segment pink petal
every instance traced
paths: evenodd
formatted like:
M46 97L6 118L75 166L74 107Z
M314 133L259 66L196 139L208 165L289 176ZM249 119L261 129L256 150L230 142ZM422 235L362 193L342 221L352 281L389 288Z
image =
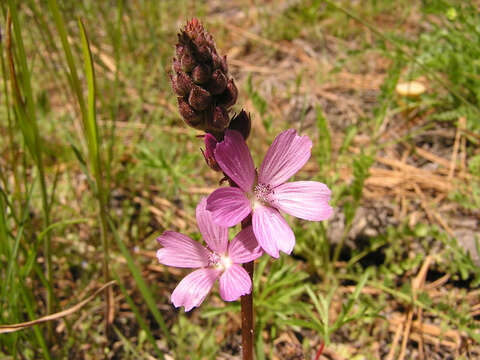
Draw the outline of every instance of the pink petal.
M196 210L196 214L197 224L201 233L203 238L211 250L219 254L223 254L226 252L228 243L228 228L219 226L214 223L212 217L212 213L206 210L207 201L205 197L203 197L197 206Z
M171 295L171 300L175 307L185 306L185 312L190 311L192 308L200 305L208 294L221 272L219 270L211 268L197 270L191 273L181 280Z
M217 144L218 143L216 139L212 134L208 133L207 132L204 136L205 152L205 156L208 158L214 158L214 151Z
M157 257L160 263L165 265L186 268L197 268L207 266L210 254L210 251L197 242L182 234L171 231L166 231L156 240L164 247L157 251Z
M262 249L259 245L254 235L252 226L248 226L248 227L240 231L234 238L230 243L228 247L228 255L233 262L234 263L241 264L249 262L254 260L261 256L263 253Z
M248 274L244 268L237 264L232 264L221 276L219 280L219 289L220 295L224 301L234 301L238 299L242 296L251 293L252 284L251 280Z
M227 176L235 182L240 188L246 192L251 191L255 178L255 170L253 161L249 150L240 132L232 130L226 130L224 140L217 144L214 152L216 161Z
M312 144L311 140L306 136L298 136L294 129L289 129L278 135L270 147L262 163L259 173L258 182L270 185L273 187L283 183L296 173L299 169L303 167L310 157Z
M278 210L267 206L257 205L253 212L252 219L253 230L258 242L265 252L275 258L279 258L279 250L289 254L291 253L295 244L295 237L293 231Z
M251 211L251 207L250 202L241 189L232 187L226 187L215 190L207 199L207 210L212 212L213 221L220 226L229 227L236 225L246 217Z
M270 197L272 201L271 205L289 214L302 219L313 221L319 221L328 219L333 214L333 208L327 203L330 199L331 191L325 184L313 181L297 181L283 184L275 188Z
M205 150L201 150L207 164L211 168L216 171L221 171L221 170L216 161L214 155L214 151L217 144L217 141L215 137L209 133L205 133L204 138Z

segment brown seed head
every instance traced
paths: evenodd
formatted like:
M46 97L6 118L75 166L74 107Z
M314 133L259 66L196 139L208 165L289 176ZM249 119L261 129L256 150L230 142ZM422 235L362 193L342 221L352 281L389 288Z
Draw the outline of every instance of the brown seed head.
M176 53L173 63L174 74L171 78L173 91L183 100L179 102L179 112L189 125L204 130L211 129L217 133L222 132L227 128L230 122L228 112L229 108L236 102L238 91L232 79L229 78L226 57L218 55L213 38L198 20L194 18L187 23L178 36L178 42L176 46Z

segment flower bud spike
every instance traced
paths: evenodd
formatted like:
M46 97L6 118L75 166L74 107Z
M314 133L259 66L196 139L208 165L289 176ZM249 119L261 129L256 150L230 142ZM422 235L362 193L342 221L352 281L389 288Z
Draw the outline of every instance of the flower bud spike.
M213 37L208 33L198 19L191 19L178 35L178 42L175 49L175 57L173 61L173 74L171 78L172 88L176 95L183 99L179 103L179 111L187 124L201 130L208 130L212 132L223 132L229 123L228 109L234 104L237 98L237 89L232 79L229 78L226 57L218 54Z

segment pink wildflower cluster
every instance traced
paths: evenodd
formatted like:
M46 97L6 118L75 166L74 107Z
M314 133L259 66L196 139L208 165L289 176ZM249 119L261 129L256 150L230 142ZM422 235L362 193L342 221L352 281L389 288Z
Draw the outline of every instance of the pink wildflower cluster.
M185 312L200 305L218 278L220 296L226 301L234 301L252 292L252 282L248 273L241 265L255 260L265 252L276 259L280 256L280 251L290 255L295 245L295 235L281 213L312 221L327 220L333 212L329 203L331 192L325 184L313 181L286 182L301 169L310 158L312 143L307 136L299 136L294 129L287 130L278 135L270 147L258 171L255 167L246 141L251 129L251 118L244 110L232 117L227 113L237 98L237 91L232 79L228 77L226 58L218 55L213 39L197 20L193 18L179 35L173 67L172 86L178 97L180 113L188 125L206 132L204 138L205 148L203 152L207 165L214 170L223 172L231 186L217 189L207 198L202 198L196 209L198 227L206 243L206 247L186 236L176 232L166 231L158 239L162 247L157 253L158 261L165 265L186 268L197 268L179 283L172 294L171 299L175 307L185 306ZM241 223L243 228L229 243L228 228Z
M211 145L214 149L207 147L206 153L213 155L219 167L238 187L223 187L216 190L206 199L202 198L196 210L198 227L208 247L203 246L186 236L179 233L168 231L161 235L157 240L164 247L157 252L158 261L165 265L187 268L200 268L187 276L181 281L172 294L171 300L176 307L184 306L186 312L202 303L218 278L220 286L220 296L226 301L233 301L251 292L251 280L245 270L239 265L254 260L263 254L262 250L277 259L280 251L290 254L295 246L295 235L281 213L282 212L311 221L320 221L329 218L332 213L332 209L328 202L330 198L330 191L326 185L318 182L311 181L285 182L292 176L307 162L311 154L311 141L305 136L298 136L295 130L291 129L281 133L275 140L269 149L258 173L255 169L251 155L242 135L234 130L227 130L223 142ZM228 228L240 222L252 214L252 226L245 227L229 244L228 239Z
M189 311L194 307L199 306L208 294L217 279L219 279L220 296L226 301L235 301L241 296L251 292L252 284L249 275L239 264L253 261L263 254L254 236L251 226L240 231L230 243L228 239L228 228L218 226L213 222L212 213L206 210L206 199L202 198L196 209L196 216L199 229L208 247L204 247L197 242L182 234L170 231L164 232L157 240L164 247L157 251L157 257L160 263L165 265L186 268L200 268L185 277L178 285L172 294L171 299L175 307L185 306L185 311Z

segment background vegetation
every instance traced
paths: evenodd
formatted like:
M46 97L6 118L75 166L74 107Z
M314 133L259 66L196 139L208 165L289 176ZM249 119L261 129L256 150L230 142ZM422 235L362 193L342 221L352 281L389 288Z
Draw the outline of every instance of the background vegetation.
M197 132L182 124L168 80L177 30L192 16L200 18L216 39L218 49L228 56L229 67L240 91L239 101L253 116L253 129L249 144L258 163L278 131L292 127L314 139L314 155L296 179L316 179L332 187L335 215L327 224L290 220L298 241L293 255L272 262L265 256L255 265L256 359L312 359L322 343L326 343L322 359L474 359L480 357L479 225L480 185L480 19L477 1L371 1L260 0L66 1L1 1L0 187L0 324L7 325L38 319L48 313L71 309L55 321L0 335L0 357L8 359L96 359L104 356L121 359L239 359L240 349L239 303L223 303L216 292L198 309L186 314L173 308L168 298L185 271L158 265L155 260L156 236L167 229L180 231L200 240L193 214L197 201L215 188L220 178L204 166ZM397 83L418 80L427 88L419 97L404 97L396 91ZM110 301L96 291L112 277ZM106 342L104 322L114 309L110 335ZM86 299L84 307L71 307Z

